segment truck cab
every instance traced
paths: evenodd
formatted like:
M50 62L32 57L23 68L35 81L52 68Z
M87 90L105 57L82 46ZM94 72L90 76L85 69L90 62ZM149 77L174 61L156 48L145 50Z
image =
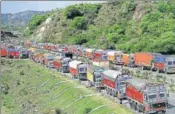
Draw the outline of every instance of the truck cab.
M132 109L133 107L134 109L145 113L146 114L162 112L165 113L168 105L168 93L164 84L153 82L147 81L149 80L138 79L134 78L136 79L131 79L126 81L126 97L128 100Z
M162 85L155 85L153 86L147 86L144 93L144 100L145 108L145 112L150 113L166 112L166 111L168 104L168 96L166 88Z
M64 59L63 57L61 61L62 67L63 68L61 68L63 73L68 73L69 71L69 63L72 59L68 57L64 57Z
M175 73L175 56L167 56L165 59L165 67L164 72L167 73Z

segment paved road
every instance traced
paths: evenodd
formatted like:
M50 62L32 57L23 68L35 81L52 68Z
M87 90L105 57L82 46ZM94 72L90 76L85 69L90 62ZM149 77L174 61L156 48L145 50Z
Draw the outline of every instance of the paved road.
M175 93L170 93L169 96L169 100L168 98L169 102L169 110L168 108L166 114L175 114Z

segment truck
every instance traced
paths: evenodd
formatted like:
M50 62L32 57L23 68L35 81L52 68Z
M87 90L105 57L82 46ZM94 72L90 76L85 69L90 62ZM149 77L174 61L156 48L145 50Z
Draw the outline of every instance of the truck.
M46 67L51 68L55 67L53 65L54 56L51 54L44 54L44 65L46 65Z
M88 65L87 72L87 76L88 84L90 87L93 86L97 89L100 90L104 88L104 86L102 80L102 73L104 70L105 69L96 66L90 65Z
M110 50L112 51L108 51L107 54L107 60L117 65L123 65L122 57L123 53L122 51L118 51Z
M53 63L55 68L59 71L64 73L68 73L69 71L69 63L71 60L71 58L67 57L60 56L56 56L54 59Z
M132 77L129 72L123 71L107 70L106 70L102 72L103 82L105 89L107 93L108 94L109 94L115 97L118 97L119 100L122 100L126 98L125 95L125 81L131 79Z
M70 62L69 63L69 70L73 77L74 78L78 78L80 80L87 80L87 64L84 64L83 62L75 60L74 60Z
M87 48L86 51L86 57L90 59L93 59L93 54L95 49L93 49Z
M158 56L154 56L153 64L154 62L153 66L153 70L155 70L159 72L170 73L175 73L175 55L156 55Z
M7 51L5 47L5 44L2 44L1 47L1 57L6 57L7 53Z
M135 64L137 67L141 67L143 69L154 69L154 60L155 56L159 56L162 54L157 53L143 52L136 52L135 55L134 59L135 57Z
M166 56L165 61L163 67L164 65L164 72L167 73L175 73L175 55L170 55L172 56Z
M6 48L7 52L7 56L10 58L19 58L20 57L20 53L18 49L16 49L16 47L14 45L10 44L9 45L8 44Z
M99 50L95 50L93 54L93 61L106 61L107 59L107 52L105 50L97 49Z
M136 66L134 65L135 59L134 61L135 57L134 59L134 54L123 54L122 57L122 61L124 66L132 67Z
M126 80L125 86L126 84L126 97L128 100L131 107L132 108L139 111L144 113L146 114L162 112L165 113L168 105L168 96L169 96L167 91L165 85L160 83L150 82L148 80L144 80L138 79L132 78L134 79Z
M22 48L20 51L20 58L28 58L29 57L29 53L27 49L26 48Z

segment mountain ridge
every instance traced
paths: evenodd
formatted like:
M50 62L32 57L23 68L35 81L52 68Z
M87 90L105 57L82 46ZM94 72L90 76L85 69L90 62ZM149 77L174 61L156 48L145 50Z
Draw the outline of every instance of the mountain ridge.
M18 29L16 30L24 29L27 25L29 21L33 16L39 14L43 14L47 12L41 11L35 11L31 10L27 10L25 11L24 11L16 13L2 13L1 15L1 19L2 29L9 30L7 31L12 31Z

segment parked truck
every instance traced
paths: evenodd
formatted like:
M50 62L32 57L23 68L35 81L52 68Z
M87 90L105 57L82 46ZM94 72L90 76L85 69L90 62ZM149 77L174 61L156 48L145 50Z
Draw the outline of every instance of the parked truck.
M107 51L99 49L100 50L95 50L93 54L93 61L106 61L107 59Z
M53 68L54 67L53 63L54 57L52 54L44 54L44 65L46 65L46 67Z
M106 70L102 73L103 77L103 83L106 88L106 92L111 95L115 97L117 97L121 100L125 99L126 98L125 95L125 81L132 78L130 74L129 73L129 72L118 71L112 70Z
M162 54L156 53L142 52L138 52L136 53L135 54L135 65L139 67L142 67L142 69L146 69L144 68L149 69L153 69L154 67L154 58L155 56L159 56Z
M73 77L74 78L78 78L80 80L87 80L87 64L82 63L81 61L74 60L70 62L69 63L69 70Z
M6 57L7 53L6 46L5 48L6 44L2 42L1 43L1 57Z
M69 63L71 60L71 58L61 56L57 56L56 58L55 56L53 63L55 68L59 71L64 73L68 73L69 71Z
M168 93L164 84L154 83L150 82L146 80L136 79L131 79L126 81L126 96L130 104L130 106L136 110L143 112L146 114L162 112L165 113L167 108L168 102Z
M122 57L123 53L122 51L115 51L111 50L113 51L108 51L107 54L107 60L110 61L115 64L119 65L123 65Z
M105 69L96 66L90 65L88 65L87 72L87 79L90 87L91 86L95 86L96 89L100 90L104 88L102 77L102 73L104 70Z
M95 49L93 49L87 48L86 51L86 57L90 59L93 59L93 54Z
M132 67L136 66L134 64L135 59L134 61L135 57L134 59L134 54L123 54L122 57L122 61L124 65L125 66Z

